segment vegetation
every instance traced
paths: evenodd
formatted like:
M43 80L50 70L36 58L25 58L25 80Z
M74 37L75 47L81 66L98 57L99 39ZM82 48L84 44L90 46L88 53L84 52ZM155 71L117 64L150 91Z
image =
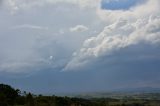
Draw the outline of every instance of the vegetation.
M106 98L90 98L86 99L73 97L74 98L66 97L62 97L54 96L32 95L34 94L23 92L23 94L20 90L12 88L11 86L3 84L0 84L0 106L160 106L160 100L154 98L152 99L145 99L127 98L127 97L122 99Z

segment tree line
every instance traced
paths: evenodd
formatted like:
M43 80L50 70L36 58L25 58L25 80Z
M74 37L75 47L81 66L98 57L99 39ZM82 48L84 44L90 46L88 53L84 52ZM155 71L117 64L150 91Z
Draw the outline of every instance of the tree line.
M74 98L68 97L64 97L54 96L56 95L51 96L35 95L29 92L28 93L24 91L25 92L21 92L19 89L15 89L9 85L4 84L0 84L0 106L160 106L160 101L138 100L125 100L125 102L121 102L123 101L119 99L107 98L96 98L88 99L80 98L72 97Z

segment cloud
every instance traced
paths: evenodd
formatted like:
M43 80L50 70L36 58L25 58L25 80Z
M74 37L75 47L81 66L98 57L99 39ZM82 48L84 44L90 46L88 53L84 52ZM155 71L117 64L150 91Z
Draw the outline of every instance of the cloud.
M18 25L11 28L14 29L32 29L43 30L47 30L48 28L49 27L45 27L33 25L28 24L24 24L22 25Z
M29 73L31 74L39 71L44 70L48 68L49 68L53 69L57 67L58 62L55 63L57 64L54 64L55 60L54 62L54 57L52 56L46 57L46 58L38 56L31 56L27 58L26 56L23 60L22 58L18 59L13 59L9 58L9 59L2 62L0 62L0 72L6 72L15 74L16 73L20 73L29 74ZM18 56L17 58L19 58Z
M146 0L146 2L144 2L138 5L136 5L126 10L117 10L103 9L100 7L96 10L97 14L100 18L106 22L110 23L110 24L117 20L119 18L124 18L129 20L131 21L135 20L134 21L140 18L144 18L147 17L152 14L158 14L159 12L160 6L159 8L160 1L158 0Z
M74 27L71 27L70 30L72 32L83 32L88 30L88 27L87 27L83 25L78 25Z
M116 10L102 9L100 5L101 5L101 0L35 0L4 0L3 5L8 9L14 13L18 13L13 15L5 13L7 10L2 10L2 20L0 20L2 30L1 31L0 47L1 51L0 54L1 66L7 67L7 65L1 63L12 64L8 66L17 67L25 66L29 67L28 63L35 64L35 66L40 67L41 64L50 64L48 65L41 65L45 67L49 67L56 66L65 67L65 70L74 69L85 65L105 55L109 56L122 49L128 47L132 45L140 45L141 42L145 42L152 45L156 45L159 44L159 16L156 14L159 14L159 0L148 0L142 4L136 6L124 11L122 10ZM84 33L85 36L81 36L81 33L77 33L77 37L74 33L69 32L83 32L85 31L89 32L89 36L88 33ZM35 29L30 31L26 30L11 30L6 28L17 29ZM50 56L54 56L54 64L49 61ZM33 62L35 61L39 61L40 58L44 61L38 66L39 62ZM73 25L78 25L71 28L69 28ZM90 33L94 31L97 31L97 33ZM99 33L102 28L104 30L100 33ZM8 58L10 61L5 62ZM19 65L11 65L15 63ZM25 64L20 65L21 62ZM19 59L15 59L17 56Z
M83 45L79 51L75 52L72 59L71 60L66 66L63 70L75 70L86 65L86 64L90 63L96 59L101 57L105 55L111 55L115 52L119 50L127 47L133 45L138 45L143 42L150 44L159 44L160 40L160 29L159 31L160 26L159 25L160 19L158 14L160 14L159 11L159 6L160 2L157 0L148 0L148 1L142 4L135 7L133 7L128 10L104 10L99 7L97 10L97 15L103 20L107 23L110 23L110 25L107 25L101 33L96 36L98 37L92 37L84 41ZM146 8L145 10L143 9Z
M42 91L47 92L47 91L52 92L83 91L94 91L119 88L119 87L142 86L140 85L149 86L154 86L158 85L160 73L159 71L160 67L160 10L160 0L146 0L141 4L122 10L117 9L112 11L110 8L102 8L102 0L3 0L1 5L0 16L0 77L0 81L16 84L25 88L29 86L29 90L38 91L40 87ZM9 75L14 76L15 73L16 83L12 78L8 80ZM43 82L43 86L42 84L37 85L37 82ZM27 74L27 78L23 77ZM117 0L120 2L124 0ZM70 31L71 28L74 32ZM132 2L133 0L127 0ZM140 2L140 0L134 0ZM75 70L77 72L71 72ZM139 84L136 82L142 82ZM68 72L61 72L66 71Z
M9 62L11 63L8 62L6 63L4 63L0 64L0 71L5 72L19 73L21 72L20 69L27 69L25 68L29 69L34 67L33 66L36 64L32 65L34 64L30 64L27 62L11 62L13 63ZM29 70L26 72L31 72ZM25 72L27 71L22 71Z
M100 0L93 0L95 1L89 0L84 0L86 1L78 0L33 0L35 1L31 0L3 0L4 2L3 4L10 10L12 11L10 12L14 14L16 11L25 9L29 9L41 6L52 4L57 4L59 3L64 4L62 3L77 5L82 8L93 8L97 7L97 4L100 3Z
M82 48L78 51L79 52L74 53L73 59L67 64L64 70L73 70L84 66L89 63L95 59L105 56L111 55L115 52L120 50L121 49L134 45L138 45L137 46L142 43L146 43L148 44L155 45L160 44L160 16L152 16L152 15L145 18L138 19L135 21L130 22L130 21L123 19L118 19L117 21L110 25L105 27L103 31L98 35L96 37L92 37L84 41Z
M82 25L86 24L88 26L92 26L97 18L96 14L92 12L94 10L80 7L78 4L75 4L75 0L72 3L66 0L62 1L62 0L48 0L49 1L43 0L4 0L1 12L0 29L1 27L0 36L0 72L6 71L9 72L17 72L21 73L26 72L32 73L35 70L42 70L46 68L49 68L55 71L55 67L64 67L64 64L66 64L73 52L79 48L82 42L88 37L87 33L83 33L84 37L77 33L77 36L75 36L75 33L70 33L69 28L73 25L82 24ZM10 14L6 8L10 10L15 12L15 14ZM79 17L85 16L85 20ZM49 59L50 56L53 56L53 59Z
M52 60L53 60L53 56L50 56L49 59Z

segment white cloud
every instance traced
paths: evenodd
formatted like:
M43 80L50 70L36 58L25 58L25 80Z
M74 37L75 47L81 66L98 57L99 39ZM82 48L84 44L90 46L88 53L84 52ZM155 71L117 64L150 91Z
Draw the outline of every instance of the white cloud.
M53 58L53 56L50 56L49 59L52 60Z
M83 32L88 30L88 27L87 27L83 25L78 25L74 27L71 27L70 30L72 32Z
M14 29L32 29L43 30L47 30L49 28L47 27L39 26L35 25L25 24L21 25L18 25L11 28Z
M83 66L90 62L94 59L104 56L110 55L114 52L129 46L133 45L137 45L143 42L150 44L160 44L160 16L156 16L158 15L154 16L149 16L145 18L139 19L136 20L138 21L133 21L131 22L127 20L123 19L118 19L117 21L110 25L105 27L103 31L96 37L92 37L84 41L82 48L76 53L74 53L73 59L68 63L64 70L72 70Z

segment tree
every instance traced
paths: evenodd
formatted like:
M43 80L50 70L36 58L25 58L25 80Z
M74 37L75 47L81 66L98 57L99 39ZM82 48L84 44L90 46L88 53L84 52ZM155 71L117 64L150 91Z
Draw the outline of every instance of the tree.
M0 93L0 106L9 106L7 104L7 100L5 95L2 93Z
M1 84L0 85L0 91L1 99L4 99L5 98L6 103L8 103L10 105L14 105L15 101L18 96L18 90L16 90L10 86L9 85Z
M28 93L26 97L27 101L27 106L35 106L34 99L31 93Z

